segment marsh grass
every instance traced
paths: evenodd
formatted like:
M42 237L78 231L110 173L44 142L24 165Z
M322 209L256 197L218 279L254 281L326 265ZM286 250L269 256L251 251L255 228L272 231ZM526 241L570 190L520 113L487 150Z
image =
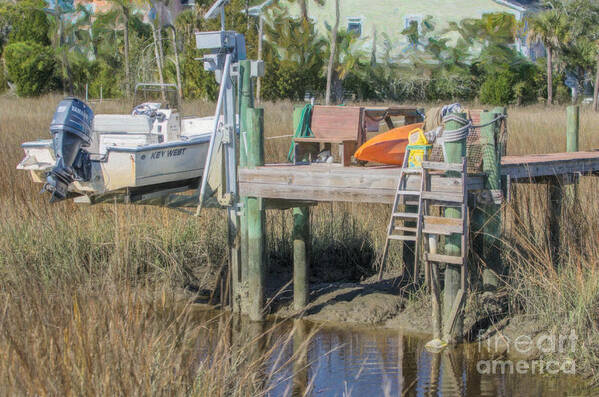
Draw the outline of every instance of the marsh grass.
M212 289L226 254L226 230L222 212L209 210L200 219L167 209L106 204L87 208L66 201L51 206L25 174L14 169L22 157L20 142L49 137L48 126L60 96L51 96L35 99L0 98L0 330L0 388L16 395L186 395L256 395L267 391L261 369L272 351L266 348L249 365L240 358L254 345L251 338L237 346L225 337L227 324L223 324L215 346L199 364L197 346L198 337L207 326L206 320L196 320L189 305L179 303L181 289L192 286L194 290ZM578 200L566 204L560 258L552 257L548 243L546 187L533 185L518 186L516 199L505 209L504 255L510 270L506 283L512 311L530 315L548 327L573 326L589 342L586 357L590 372L598 362L593 351L597 332L599 287L599 211L597 183L591 177L581 180ZM388 206L335 203L316 206L311 213L314 279L331 281L358 280L372 275L383 243L388 214ZM513 154L565 151L565 111L561 107L510 108L508 153ZM274 211L267 214L267 252L270 267L290 269L292 219L289 212ZM284 161L289 146L290 138L267 139L290 133L293 103L266 104L266 162ZM581 150L599 147L599 116L585 109L581 116ZM128 112L130 103L106 102L94 105L95 113ZM211 114L213 105L201 102L185 103L186 114ZM280 338L278 344L289 343L289 338Z

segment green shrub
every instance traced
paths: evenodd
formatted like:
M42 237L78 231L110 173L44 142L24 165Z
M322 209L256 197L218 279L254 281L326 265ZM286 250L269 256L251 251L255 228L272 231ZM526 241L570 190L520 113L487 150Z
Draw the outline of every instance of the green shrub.
M33 42L19 42L10 44L6 47L4 56L8 73L8 79L16 84L17 94L21 96L34 96L51 91L51 90L57 87L55 73L57 63L52 49Z
M514 74L509 71L503 71L488 76L481 86L480 88L479 99L482 103L487 104L500 105L512 103L514 99L513 87L515 78Z
M38 0L21 0L15 4L6 2L0 4L0 55L3 51L3 45L8 42L12 43L30 41L46 46L51 44L49 37L50 27L50 23L46 14L44 13L43 8L46 5L44 1Z
M218 86L213 72L204 71L204 63L194 59L199 56L192 44L187 44L185 51L181 58L180 64L183 83L183 94L186 99L199 99L216 100L218 95Z
M442 70L435 73L426 88L426 100L434 102L439 101L472 100L476 95L478 88L477 81L470 73L458 71L452 72Z
M266 74L263 80L263 98L267 100L289 99L292 100L303 100L305 93L308 92L315 94L320 93L324 93L326 82L323 76L314 68L306 68L299 63L292 60L285 60L281 61L276 61L266 65Z

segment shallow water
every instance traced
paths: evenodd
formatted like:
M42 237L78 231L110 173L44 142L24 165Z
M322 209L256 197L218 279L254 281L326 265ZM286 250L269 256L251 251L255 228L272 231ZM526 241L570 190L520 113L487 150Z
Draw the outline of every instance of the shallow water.
M238 339L240 344L251 343L258 351L258 356L267 352L268 358L263 366L264 386L270 396L466 396L576 396L590 395L584 389L580 380L574 376L561 374L557 376L540 375L537 367L536 373L518 374L515 366L512 374L508 365L503 372L500 363L492 373L481 374L480 370L488 367L480 364L481 360L492 363L484 348L475 344L456 348L449 348L436 355L425 350L426 338L384 329L322 326L299 320L261 325L251 324L245 320L238 319L230 322L229 329L231 340ZM212 338L206 338L202 348L203 354L208 354L217 335L213 333ZM256 335L268 334L261 339Z

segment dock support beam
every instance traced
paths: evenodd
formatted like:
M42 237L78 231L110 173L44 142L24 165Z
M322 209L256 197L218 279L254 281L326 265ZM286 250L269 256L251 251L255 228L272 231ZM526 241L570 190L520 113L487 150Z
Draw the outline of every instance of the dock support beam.
M484 140L483 155L483 171L487 176L485 186L491 193L492 202L487 203L482 205L482 222L483 227L482 248L482 257L485 263L485 267L483 271L483 290L495 291L499 285L499 276L503 273L501 257L500 241L501 229L501 198L502 194L501 173L501 150L499 143L500 126L502 121L498 120L494 123L481 128L481 135ZM481 126L489 123L505 113L505 108L495 108L492 112L485 111L481 113L480 118Z
M248 313L251 321L263 321L265 313L264 309L265 283L265 277L266 273L264 257L264 243L265 213L262 199L248 196L246 212L247 212L248 234L248 272L249 298ZM247 163L249 168L253 168L264 165L264 141L263 137L264 125L264 109L255 109L249 108L247 111Z
M450 264L446 264L443 301L443 309L444 339L449 343L456 343L460 341L463 333L463 314L459 313L455 322L455 326L453 331L450 335L448 329L454 303L460 291L461 277L461 271L460 266ZM462 163L462 158L466 156L466 138L456 142L449 142L445 143L446 162L451 163ZM461 235L452 234L446 238L445 251L445 255L456 256L461 256ZM448 218L461 218L461 210L454 208L446 208L443 215ZM455 120L447 121L445 126L446 130L456 130L463 127L463 124ZM467 115L464 113L455 113L459 118L466 119Z
M294 310L299 311L303 311L309 302L309 253L310 235L309 237L310 223L309 221L310 213L309 207L299 207L293 209L293 262Z

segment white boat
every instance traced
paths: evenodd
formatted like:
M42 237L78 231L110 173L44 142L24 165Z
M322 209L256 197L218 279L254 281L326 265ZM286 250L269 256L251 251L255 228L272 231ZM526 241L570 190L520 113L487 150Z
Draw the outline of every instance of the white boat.
M182 118L176 109L164 108L160 103L148 102L136 107L131 115L93 115L93 127L88 145L78 150L88 152L87 170L78 172L75 164L66 166L70 175L65 183L68 187L68 193L61 195L52 194L54 201L66 198L78 197L76 201L93 203L116 199L126 202L142 201L170 194L198 188L203 173L211 135L214 125L215 117L196 117ZM55 153L55 144L52 139L22 143L26 156L16 168L30 171L33 180L48 187L52 170L58 167L58 159ZM50 186L49 190L55 192L56 186Z

